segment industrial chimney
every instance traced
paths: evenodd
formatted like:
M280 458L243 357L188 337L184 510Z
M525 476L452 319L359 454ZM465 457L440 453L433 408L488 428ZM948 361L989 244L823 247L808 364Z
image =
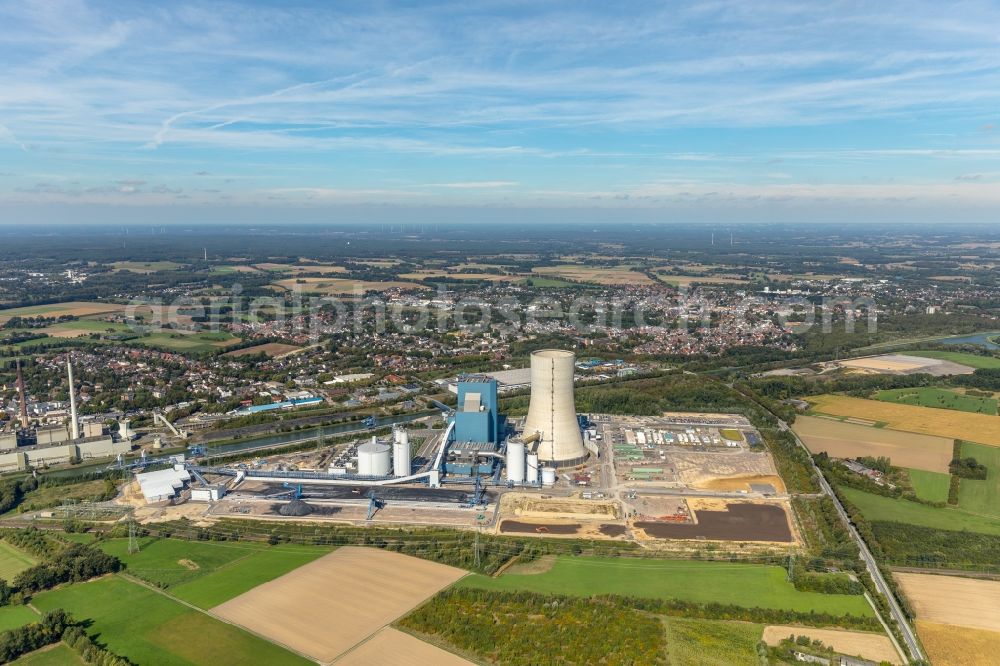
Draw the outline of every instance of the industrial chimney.
M524 433L526 437L536 433L540 435L537 451L539 460L561 466L570 466L584 461L588 454L584 447L575 409L573 380L575 363L575 356L573 352L561 350L539 350L531 354L531 394L528 414L525 422Z
M17 385L17 389L19 394L20 406L20 421L22 429L27 430L29 426L27 411L27 400L22 371L19 360L16 361Z
M68 382L70 405L70 433L73 440L79 439L80 435L79 430L79 426L76 403L75 389L73 377L73 371L71 361L67 359Z

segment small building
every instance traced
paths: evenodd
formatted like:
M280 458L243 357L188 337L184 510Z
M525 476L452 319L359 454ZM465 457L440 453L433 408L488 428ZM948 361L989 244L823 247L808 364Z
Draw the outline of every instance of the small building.
M191 489L191 501L202 501L207 502L220 500L225 496L226 492L225 486L221 484L211 484L206 486L196 487Z

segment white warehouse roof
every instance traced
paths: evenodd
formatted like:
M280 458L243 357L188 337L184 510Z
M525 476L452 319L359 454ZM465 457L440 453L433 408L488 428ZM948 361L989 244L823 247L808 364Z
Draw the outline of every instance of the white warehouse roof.
M137 474L136 478L147 502L155 502L167 499L176 495L177 491L183 488L186 482L190 481L190 473L185 469L170 468L151 472Z

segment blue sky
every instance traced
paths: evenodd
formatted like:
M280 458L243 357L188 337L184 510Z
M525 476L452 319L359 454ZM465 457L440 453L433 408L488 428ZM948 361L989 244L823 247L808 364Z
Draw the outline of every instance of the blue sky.
M483 211L542 220L653 219L669 221L996 221L1000 212L1000 5L996 2L801 2L716 0L701 2L420 2L230 3L26 2L0 2L0 215L8 222L95 221L153 217L159 222L201 220L286 220L379 218L422 219Z

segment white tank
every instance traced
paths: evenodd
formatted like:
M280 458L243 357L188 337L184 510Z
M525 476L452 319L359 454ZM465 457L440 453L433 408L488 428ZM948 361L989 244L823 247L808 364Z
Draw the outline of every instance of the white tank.
M375 476L380 477L389 476L390 472L390 446L386 444L375 441L362 444L358 447L358 474L361 476Z
M515 483L523 483L525 479L525 444L521 441L509 440L507 444L506 457L507 477L508 481Z
M537 450L540 460L553 463L557 466L575 464L587 458L575 409L573 380L576 356L570 351L547 349L533 352L531 356L531 394L529 408L524 427L525 437L539 432L540 438Z
M552 467L543 467L541 471L542 473L542 484L545 486L551 486L555 484L556 476L556 469Z
M525 479L527 483L533 484L537 484L539 480L539 461L537 453L528 453L527 458L526 475Z
M401 437L396 439L393 444L393 475L397 477L410 476L412 467L411 462L411 449L405 429Z

